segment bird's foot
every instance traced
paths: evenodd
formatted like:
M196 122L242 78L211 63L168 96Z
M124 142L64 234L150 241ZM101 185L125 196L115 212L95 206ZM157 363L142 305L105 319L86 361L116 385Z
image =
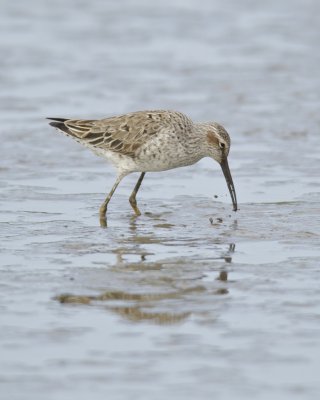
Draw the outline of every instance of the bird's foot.
M133 209L135 213L135 217L136 215L137 217L141 215L141 213L137 205L136 199L131 197L129 199L130 204Z
M107 227L107 223L106 214L107 209L105 205L103 203L100 208L99 213L100 226L104 228Z
M137 207L132 207L135 213L135 217L141 216L141 213L138 207L136 206Z
M99 219L100 221L100 225L102 228L106 228L107 226L107 220L105 216L101 217L101 215Z

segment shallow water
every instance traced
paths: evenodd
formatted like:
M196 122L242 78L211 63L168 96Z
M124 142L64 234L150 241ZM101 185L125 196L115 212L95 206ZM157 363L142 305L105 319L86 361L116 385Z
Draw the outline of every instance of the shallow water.
M319 47L318 1L272 1L262 5L249 0L225 2L196 0L149 2L141 0L116 2L57 0L50 3L34 0L27 2L3 1L0 16L0 74L1 142L0 186L1 254L0 307L1 313L0 346L0 398L7 399L153 399L248 399L315 399L319 393L320 343L320 180ZM99 117L148 108L171 108L185 112L196 120L217 120L225 125L233 139L230 162L241 210L234 214L220 167L206 159L194 166L163 173L147 174L137 200L144 215L134 219L127 199L138 176L134 175L125 178L109 206L108 229L99 228L98 208L114 179L114 171L102 160L56 132L44 121L45 116Z

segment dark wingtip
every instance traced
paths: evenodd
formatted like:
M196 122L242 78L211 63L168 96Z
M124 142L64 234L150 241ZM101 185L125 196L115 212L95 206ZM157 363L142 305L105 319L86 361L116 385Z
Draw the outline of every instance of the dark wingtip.
M69 133L69 131L65 124L63 123L68 120L65 118L51 118L47 117L46 119L53 121L54 122L50 122L49 125L62 131L66 133Z
M58 118L46 117L46 119L58 122L64 122L68 120L65 118Z
M49 125L55 127L56 128L60 128L60 124L61 126L62 124L58 122L50 122Z

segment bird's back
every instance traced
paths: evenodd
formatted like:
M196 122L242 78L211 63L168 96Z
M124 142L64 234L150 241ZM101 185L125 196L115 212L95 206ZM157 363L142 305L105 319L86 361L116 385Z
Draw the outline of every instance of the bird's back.
M55 118L48 118L53 121L49 124L71 137L84 145L93 149L106 150L114 152L130 157L134 158L141 147L154 137L167 131L176 132L177 135L183 135L192 129L193 123L187 116L180 112L161 110L154 110L150 111L140 111L113 117L97 120L86 120Z

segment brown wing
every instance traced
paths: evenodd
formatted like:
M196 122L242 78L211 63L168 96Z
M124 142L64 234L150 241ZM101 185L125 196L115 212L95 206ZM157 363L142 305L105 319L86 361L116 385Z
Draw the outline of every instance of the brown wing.
M52 125L81 142L94 148L108 149L129 156L134 157L137 150L147 141L152 137L166 130L182 130L192 123L185 115L177 112L158 110L160 111L142 111L104 119L100 120L73 120L55 119Z

